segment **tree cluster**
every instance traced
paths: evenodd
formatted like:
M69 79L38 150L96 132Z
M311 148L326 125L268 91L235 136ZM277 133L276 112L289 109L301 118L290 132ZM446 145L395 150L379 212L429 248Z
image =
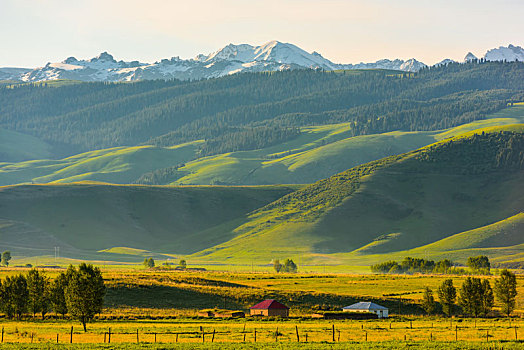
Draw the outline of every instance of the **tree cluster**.
M419 258L406 257L404 260L399 263L395 261L389 261L371 266L371 271L379 273L449 273L452 269L453 264L450 260L446 259L439 261L428 260Z
M273 264L274 270L278 273L296 273L298 269L297 265L290 259L286 259L282 264L278 259L274 259L276 260L273 260Z
M9 319L15 317L19 319L29 311L34 317L38 313L44 318L47 313L52 310L63 317L69 314L74 318L80 321L86 331L86 324L92 320L96 314L102 311L105 292L105 285L100 270L94 266L83 263L77 268L71 266L64 272L60 273L56 279L52 281L43 273L36 269L31 269L26 275L20 274L6 277L0 284L0 307Z
M153 258L151 257L147 258L145 258L143 262L144 267L150 269L155 267L155 262Z
M457 300L458 304L461 308L463 313L474 317L487 316L493 307L495 300L495 295L502 307L502 312L509 316L515 307L515 301L517 293L516 286L516 275L507 270L503 270L497 280L495 280L495 292L494 292L488 279L481 279L473 277L467 277L461 286L457 296L457 289L454 287L452 279L447 279L438 287L437 292L442 311L447 316L454 314ZM426 287L421 305L427 314L434 313L437 307L432 290Z

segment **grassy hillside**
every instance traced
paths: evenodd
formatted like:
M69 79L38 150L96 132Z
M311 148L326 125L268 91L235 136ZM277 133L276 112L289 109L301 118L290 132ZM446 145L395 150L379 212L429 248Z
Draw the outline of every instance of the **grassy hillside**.
M0 129L0 166L2 166L3 162L15 162L33 159L44 159L52 156L52 147L48 144L33 136L3 129Z
M352 137L350 123L305 127L301 128L301 134L289 141L257 150L234 152L196 159L198 155L198 148L204 141L196 141L172 147L160 147L146 146L113 148L84 153L60 160L43 160L0 164L0 186L26 182L43 183L55 182L62 183L87 180L121 184L132 183L145 173L163 172L167 168L169 176L163 176L162 181L145 184L187 184L208 185L213 184L248 185L288 183L311 183L338 173L354 166L395 154L407 152L440 140L473 130L491 126L514 124L524 121L524 103L520 103L488 116L488 119L476 121L443 131L393 132ZM42 147L25 141L17 150ZM179 166L175 171L169 168Z
M11 249L15 255L54 255L54 246L60 246L60 255L72 257L92 256L94 252L119 247L128 247L136 250L114 249L106 252L140 256L136 249L166 253L189 254L232 239L232 229L246 222L248 213L271 202L295 189L284 186L248 187L167 187L117 186L90 184L71 184L67 185L28 185L0 187L0 237L3 249Z
M181 164L195 158L195 154L199 141L169 147L142 146L114 148L88 152L59 160L37 160L15 163L0 163L0 185L7 185L21 183L41 183L91 181L114 183L131 183L144 173L157 169Z
M250 221L236 229L238 236L230 241L196 254L198 258L235 261L252 259L269 260L273 258L295 257L308 261L354 262L356 249L360 255L388 256L393 252L419 247L462 232L485 226L518 214L524 210L524 188L520 185L524 179L523 163L524 125L488 128L467 135L444 140L416 151L361 165L301 189L253 213ZM524 243L520 236L504 245ZM491 244L497 239L484 241Z

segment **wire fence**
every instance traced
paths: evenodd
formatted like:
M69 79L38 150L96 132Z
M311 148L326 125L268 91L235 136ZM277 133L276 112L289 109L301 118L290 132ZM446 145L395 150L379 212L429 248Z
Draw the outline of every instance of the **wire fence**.
M215 328L210 327L204 328L200 326L192 330L164 331L166 330L144 331L139 328L123 331L114 331L110 326L104 329L100 327L92 331L83 332L82 327L71 326L67 331L61 330L55 333L44 329L32 329L21 331L18 326L11 328L2 327L0 342L5 343L158 343L224 343L313 342L363 342L386 341L433 341L460 342L469 341L478 342L519 341L519 327L506 325L480 326L439 325L435 327L426 325L418 326L411 322L402 326L392 323L388 325L376 326L365 328L363 324L359 325L335 325L316 327L301 324L291 325L287 324L270 327L263 325L255 327L236 329L225 324L217 324Z

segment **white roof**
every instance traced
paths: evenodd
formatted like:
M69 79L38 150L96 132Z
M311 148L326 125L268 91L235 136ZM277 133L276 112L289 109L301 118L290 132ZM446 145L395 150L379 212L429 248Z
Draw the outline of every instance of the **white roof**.
M372 302L359 302L349 306L343 307L344 310L388 310L387 308L379 305Z

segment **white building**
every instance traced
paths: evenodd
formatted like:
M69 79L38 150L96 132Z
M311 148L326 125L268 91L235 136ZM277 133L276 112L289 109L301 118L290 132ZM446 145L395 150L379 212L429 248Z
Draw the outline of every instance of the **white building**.
M388 308L379 305L371 302L359 302L352 305L344 307L342 310L346 312L368 312L377 314L379 318L387 318L388 316Z

